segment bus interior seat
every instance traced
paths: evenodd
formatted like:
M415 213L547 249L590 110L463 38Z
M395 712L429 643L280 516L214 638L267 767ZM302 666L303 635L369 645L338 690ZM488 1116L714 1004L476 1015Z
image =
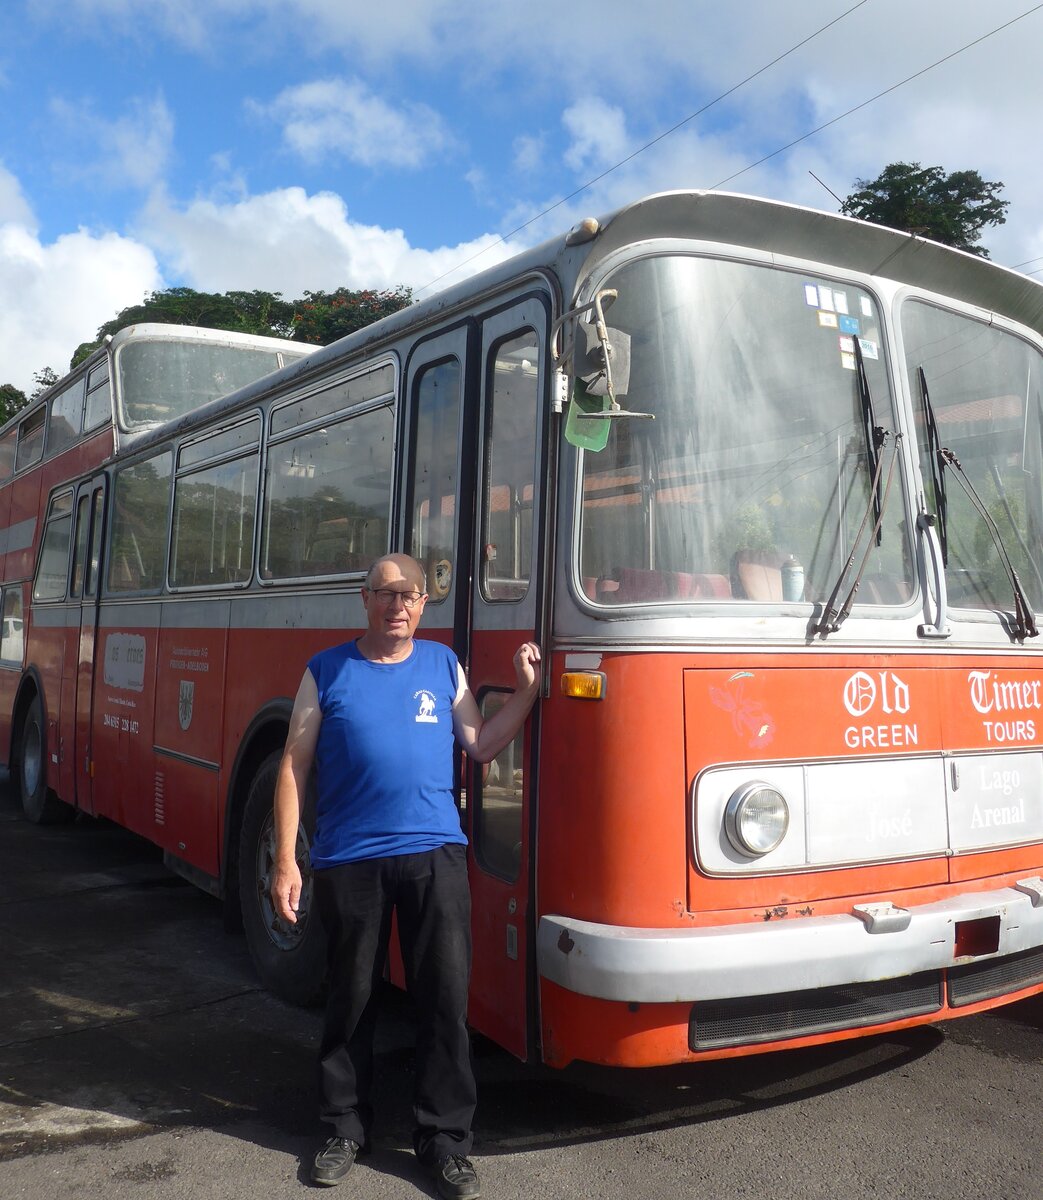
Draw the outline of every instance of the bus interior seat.
M733 578L738 584L738 594L748 599L758 601L783 601L781 573L782 556L776 551L740 550L733 557Z
M711 573L697 573L641 569L624 567L617 572L618 579L603 578L596 581L596 598L606 603L621 604L660 601L722 598L729 598L732 592L729 580L723 575Z
M909 581L887 574L879 573L865 576L861 582L859 599L864 603L880 605L898 605L907 603L912 597L912 589Z

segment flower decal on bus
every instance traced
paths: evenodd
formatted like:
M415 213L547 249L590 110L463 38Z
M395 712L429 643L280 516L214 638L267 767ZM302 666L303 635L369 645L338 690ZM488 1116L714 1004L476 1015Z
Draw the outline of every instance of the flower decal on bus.
M774 740L775 722L762 703L744 696L745 680L754 678L752 672L737 672L728 679L726 688L710 687L710 697L715 706L731 714L733 727L737 735L745 740L751 749L763 748Z

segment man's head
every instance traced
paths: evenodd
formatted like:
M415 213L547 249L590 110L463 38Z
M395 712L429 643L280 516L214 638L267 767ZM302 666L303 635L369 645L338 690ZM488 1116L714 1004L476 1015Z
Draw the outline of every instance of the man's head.
M362 592L362 600L366 609L369 634L383 642L405 642L412 638L422 616L427 599L425 574L420 564L410 556L403 554L390 554L378 559L370 566Z

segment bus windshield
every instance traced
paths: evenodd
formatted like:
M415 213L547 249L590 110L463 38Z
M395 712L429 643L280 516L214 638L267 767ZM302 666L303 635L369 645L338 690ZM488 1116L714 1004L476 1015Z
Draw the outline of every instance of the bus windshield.
M868 512L868 532L875 525L873 427L894 431L893 398L884 359L876 299L856 286L757 265L679 255L662 255L629 261L605 282L619 292L608 321L631 338L631 369L624 409L652 414L655 420L613 419L604 451L583 453L579 571L587 598L604 605L702 601L794 601L823 599L836 583ZM862 579L859 600L881 604L905 603L913 593L913 577L900 465L895 465L893 486ZM894 454L894 438L888 437L881 452L880 495Z
M918 301L909 301L902 308L902 327L910 389L918 421L924 421L924 384L936 419L939 444L955 453L964 474L991 517L1001 545L991 535L984 520L951 470L941 475L930 461L922 463L929 508L943 517L947 594L953 606L994 610L1011 607L1011 590L1001 558L1008 556L1034 610L1043 611L1043 443L1041 439L1041 398L1043 394L1043 355L1025 341L992 325ZM927 459L929 440L920 436L921 458Z
M308 353L288 342L285 350L207 341L149 339L130 342L118 349L117 357L120 386L120 424L128 430L145 428L177 419L213 400L247 385Z

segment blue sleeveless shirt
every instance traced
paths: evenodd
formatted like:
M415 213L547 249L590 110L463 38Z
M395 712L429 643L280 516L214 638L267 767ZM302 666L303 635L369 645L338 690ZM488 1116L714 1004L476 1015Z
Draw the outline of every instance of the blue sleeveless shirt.
M458 660L451 649L433 641L414 640L412 654L400 663L373 663L363 656L354 641L320 652L307 665L316 682L322 718L316 753L318 792L315 836L311 850L312 867L320 869L348 862L432 850L449 843L466 844L453 794L455 740L451 709L458 689Z

